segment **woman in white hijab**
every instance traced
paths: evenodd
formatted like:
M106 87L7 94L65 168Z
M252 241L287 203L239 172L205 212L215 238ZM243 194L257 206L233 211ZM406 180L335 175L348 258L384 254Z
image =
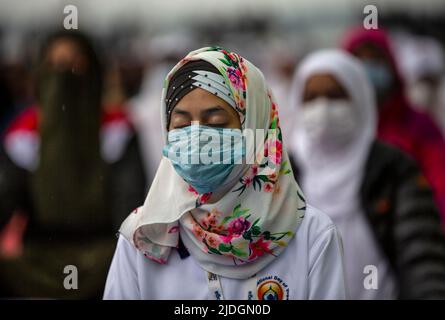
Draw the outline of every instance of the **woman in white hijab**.
M295 73L291 95L295 112L294 131L290 137L291 159L295 175L299 178L308 201L328 214L339 229L344 243L346 280L351 299L433 298L445 293L444 281L439 279L435 285L426 280L445 274L443 239L440 229L437 210L433 202L430 189L412 161L399 151L375 141L376 123L376 108L372 88L359 61L348 53L338 50L323 50L312 54L304 59Z
M260 71L243 57L218 47L208 47L191 52L174 67L165 80L162 98L162 123L164 130L164 155L144 205L131 213L121 226L119 240L109 273L104 295L106 299L344 299L345 293L341 243L335 227L327 216L307 204L292 174L287 153L282 143L277 107ZM201 142L208 141L210 130L224 139L227 133L239 139L247 130L257 130L268 133L253 144L246 143L242 153L245 157L241 163L236 152L227 152L226 146L222 146L221 154L231 154L230 163L185 164L176 155L191 157L208 154L207 144L202 147ZM263 147L266 151L265 156L253 161L254 156L262 153ZM192 141L200 134L197 145ZM181 134L188 139L180 140Z

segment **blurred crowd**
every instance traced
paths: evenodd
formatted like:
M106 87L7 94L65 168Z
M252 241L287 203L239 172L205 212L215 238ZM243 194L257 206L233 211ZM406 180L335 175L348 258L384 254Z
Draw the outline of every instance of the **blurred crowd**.
M0 296L8 298L100 298L115 246L117 230L127 215L143 203L161 158L163 143L160 119L160 99L164 76L189 51L217 41L253 61L261 68L278 102L285 144L293 159L294 173L310 203L329 214L340 230L344 240L346 268L352 298L432 298L445 296L445 249L443 232L445 224L445 66L444 43L430 35L390 29L367 30L359 26L349 28L338 40L336 49L347 54L347 58L337 56L338 52L327 52L296 47L287 41L264 43L261 38L255 43L228 35L222 40L211 36L219 30L208 28L209 37L204 40L191 34L174 32L152 37L129 37L129 32L103 38L77 31L53 30L41 36L2 34L0 68ZM358 272L353 265L377 264L383 286L378 292L363 290L362 267ZM63 286L65 265L76 265L79 271L79 290L66 290ZM355 79L355 66L350 66L348 60L359 61L367 80ZM261 34L268 33L267 26L253 21L250 27Z

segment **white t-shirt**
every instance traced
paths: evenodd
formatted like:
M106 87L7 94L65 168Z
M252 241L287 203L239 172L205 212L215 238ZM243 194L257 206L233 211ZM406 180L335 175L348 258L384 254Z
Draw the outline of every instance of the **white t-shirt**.
M243 300L251 299L254 295L267 298L290 299L346 299L346 291L343 261L343 252L341 240L336 228L328 216L313 207L308 206L303 220L287 247L275 260L256 275L254 280L250 279L243 280L220 277L221 287L224 299ZM192 256L181 259L178 252L172 251L167 264L162 265L146 258L122 236L120 236L112 263L109 272L105 288L104 299L190 299L204 300L210 298L207 273L200 267Z
M344 245L344 261L345 265L346 281L348 285L348 291L350 299L365 300L378 300L397 299L398 295L398 288L395 275L373 232L372 228L367 219L364 212L352 212L352 214L338 217L331 217L335 224L342 238ZM369 283L370 279L375 282L372 286Z

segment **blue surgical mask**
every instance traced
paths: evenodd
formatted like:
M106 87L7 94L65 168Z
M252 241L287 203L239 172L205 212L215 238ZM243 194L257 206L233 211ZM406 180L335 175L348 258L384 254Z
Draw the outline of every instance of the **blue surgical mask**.
M171 130L168 134L168 142L163 149L163 155L171 161L177 173L199 193L202 194L214 191L223 185L236 164L241 164L245 153L245 149L241 129L215 128L198 125L193 125L184 128Z
M376 95L380 96L388 91L392 84L393 80L393 76L392 72L388 66L384 63L376 61L369 60L365 60L363 63L368 77L376 91Z

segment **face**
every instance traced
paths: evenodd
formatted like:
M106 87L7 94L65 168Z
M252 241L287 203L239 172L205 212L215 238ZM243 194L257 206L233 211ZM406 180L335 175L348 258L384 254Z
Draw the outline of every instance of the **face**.
M168 128L169 131L175 129L190 126L193 121L198 121L200 125L222 128L228 128L241 129L241 125L239 117L237 113L227 102L211 93L201 88L196 88L183 97L177 104L172 111Z
M54 41L50 46L47 51L46 56L46 62L48 65L56 70L61 70L72 69L76 73L81 74L85 72L88 66L88 59L84 53L81 50L80 46L74 41L68 38L61 38Z
M358 123L358 114L345 89L332 74L314 74L308 78L304 91L303 100L301 111L301 121L309 144L330 152L336 152L349 145L355 135Z
M382 105L382 104L391 92L395 84L394 79L394 72L390 61L386 53L379 47L372 43L363 43L356 48L352 53L365 63L366 70L373 86L376 94L378 105Z
M382 49L381 49L377 46L371 43L364 43L358 46L357 47L353 52L353 54L361 60L369 60L376 61L387 64L388 63L387 58L385 54Z
M349 97L346 91L342 86L336 79L336 78L329 74L315 74L308 78L304 91L303 98L303 102L309 102L318 98L323 97L329 100L333 100L348 99Z

